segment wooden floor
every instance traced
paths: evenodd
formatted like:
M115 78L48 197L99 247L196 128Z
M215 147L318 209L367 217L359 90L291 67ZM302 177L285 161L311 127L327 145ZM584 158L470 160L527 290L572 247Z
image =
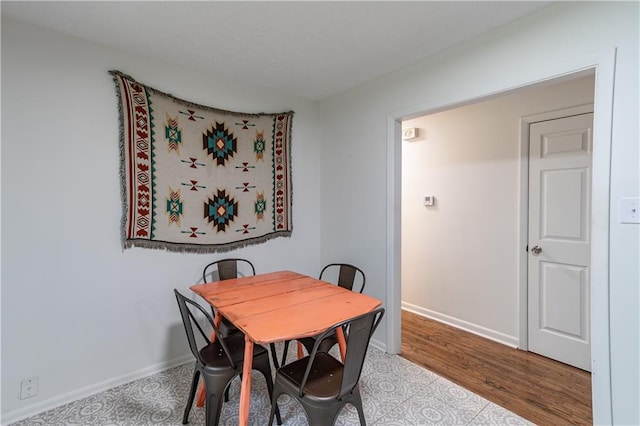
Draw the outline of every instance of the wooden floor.
M521 416L539 425L592 424L591 391L591 378L590 373L529 352L518 350L403 310L402 315L402 356Z

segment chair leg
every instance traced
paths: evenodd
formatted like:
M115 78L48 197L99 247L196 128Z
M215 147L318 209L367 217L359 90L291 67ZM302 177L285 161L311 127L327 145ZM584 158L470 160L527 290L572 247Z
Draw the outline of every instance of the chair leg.
M274 414L276 416L277 424L281 426L282 422L280 415L279 408L277 404L277 398L283 393L277 384L272 392L271 407L268 426L271 426L273 423Z
M282 361L280 365L283 366L286 364L286 359L288 354L288 350L290 341L288 341L288 340L284 342L284 348L283 352Z
M223 399L224 387L220 386L220 378L214 377L208 377L203 374L205 381L205 385L207 390L207 394L205 406L205 410L206 426L217 426L219 422Z
M205 422L206 426L217 426L219 423L222 401L218 395L211 394L207 399L206 406L206 415L205 413L206 420Z
M224 397L224 402L228 402L229 401L229 397L230 383L226 386Z
M315 342L313 341L306 340L301 342L303 347L306 349L307 354L311 354L311 353L315 344Z
M199 380L200 372L196 367L193 374L192 383L188 400L184 413L183 418L183 424L188 424L188 418L192 405L194 401L196 392L198 385Z
M279 367L275 345L274 343L271 343L270 346L271 353L275 369L277 370Z
M352 397L350 402L354 405L357 410L361 426L366 426L366 422L364 414L361 396L358 385L357 384L355 388L353 391Z
M265 379L267 385L268 391L269 396L272 397L274 390L273 380L271 376L271 372L269 363L268 358L266 363L261 361L259 362L254 361L253 368L261 372ZM275 413L277 418L277 424L280 425L282 424L281 414L279 409L276 405L275 409ZM269 418L272 420L273 415Z

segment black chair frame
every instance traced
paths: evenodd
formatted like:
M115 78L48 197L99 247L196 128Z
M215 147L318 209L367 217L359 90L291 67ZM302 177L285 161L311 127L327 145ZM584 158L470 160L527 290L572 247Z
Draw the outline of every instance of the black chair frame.
M277 370L272 401L272 407L269 419L269 425L278 411L277 400L281 394L287 394L295 398L303 406L310 425L333 425L343 406L350 402L357 409L361 425L366 425L359 387L359 382L369 342L384 314L384 308L379 308L373 311L334 325L318 337L309 355L284 366ZM319 350L322 339L334 332L339 327L348 328L347 347L344 365L332 356Z
M332 263L326 265L322 270L318 279L322 280L323 276L328 269L336 267L339 267L338 280L337 285L344 288L354 291L353 286L355 282L356 275L360 275L362 279L361 287L358 292L362 293L365 287L366 281L366 277L363 271L359 268L351 264L343 263Z
M205 408L206 426L218 425L223 399L231 381L242 373L245 343L243 334L237 333L226 337L222 335L215 325L211 316L201 305L187 298L174 289L190 349L196 360L189 397L183 416L183 424L187 424L190 411L193 404L201 374L204 380L206 391ZM271 367L267 350L258 345L254 345L253 362L253 369L261 372L265 378L270 398L273 394L273 385ZM199 312L204 316L215 334L216 338L214 343L205 332L194 312ZM204 342L199 347L194 330L194 324ZM281 424L279 409L277 414L278 424Z
M321 271L318 279L322 280L323 276L328 269L337 267L339 268L338 275L337 285L341 287L352 291L356 280L356 275L360 275L362 281L359 293L363 292L366 282L366 276L361 269L353 265L345 263L329 263ZM320 352L329 352L332 347L338 343L337 336L333 333L324 338L319 349ZM316 341L317 337L305 337L297 340L304 346L308 353L310 353ZM281 365L285 364L290 341L285 341L283 351L283 355Z
M244 263L249 266L252 272L252 275L255 275L255 267L249 260L240 258L227 258L215 261L208 264L203 268L203 275L202 277L203 283L207 283L207 275L210 267L214 266L217 268L219 281L236 278L238 277L238 271L237 267L239 262Z
M249 268L254 276L256 272L253 263L246 259L240 258L226 258L211 262L203 268L202 279L203 283L207 283L207 275L209 272L210 267L215 266L217 269L219 281L238 278L238 263L245 263ZM223 317L219 329L223 335L228 336L235 333L239 333L242 332L227 319ZM275 345L271 343L270 348L271 354L275 368L279 367ZM211 312L215 318L215 310L212 305Z

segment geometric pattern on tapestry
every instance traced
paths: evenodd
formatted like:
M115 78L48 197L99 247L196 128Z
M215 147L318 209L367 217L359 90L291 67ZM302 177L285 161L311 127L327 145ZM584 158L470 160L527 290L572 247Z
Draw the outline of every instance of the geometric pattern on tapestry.
M135 246L186 252L211 252L226 251L247 245L261 243L276 237L289 237L292 231L291 140L292 112L274 113L242 113L227 111L186 101L140 83L118 71L109 71L115 81L119 107L122 213L121 234L123 249Z

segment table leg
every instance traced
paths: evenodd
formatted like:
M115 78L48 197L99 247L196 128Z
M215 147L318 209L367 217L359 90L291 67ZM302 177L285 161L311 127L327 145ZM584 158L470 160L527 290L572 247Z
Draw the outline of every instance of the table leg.
M254 343L249 337L245 335L245 346L242 381L240 395L239 425L244 426L248 425L248 421L250 406L251 378L253 355L253 349Z
M203 380L200 385L199 390L196 401L196 407L203 407L205 402L206 394L205 385ZM217 312L214 318L214 325L219 328L221 321L221 314ZM210 338L211 342L215 342L216 338L216 333L212 329L212 333Z
M337 327L336 332L338 342L342 361L345 362L346 354L346 342L344 334L343 329L342 327Z
M297 355L298 359L300 359L304 357L304 348L302 343L298 341L297 344Z

